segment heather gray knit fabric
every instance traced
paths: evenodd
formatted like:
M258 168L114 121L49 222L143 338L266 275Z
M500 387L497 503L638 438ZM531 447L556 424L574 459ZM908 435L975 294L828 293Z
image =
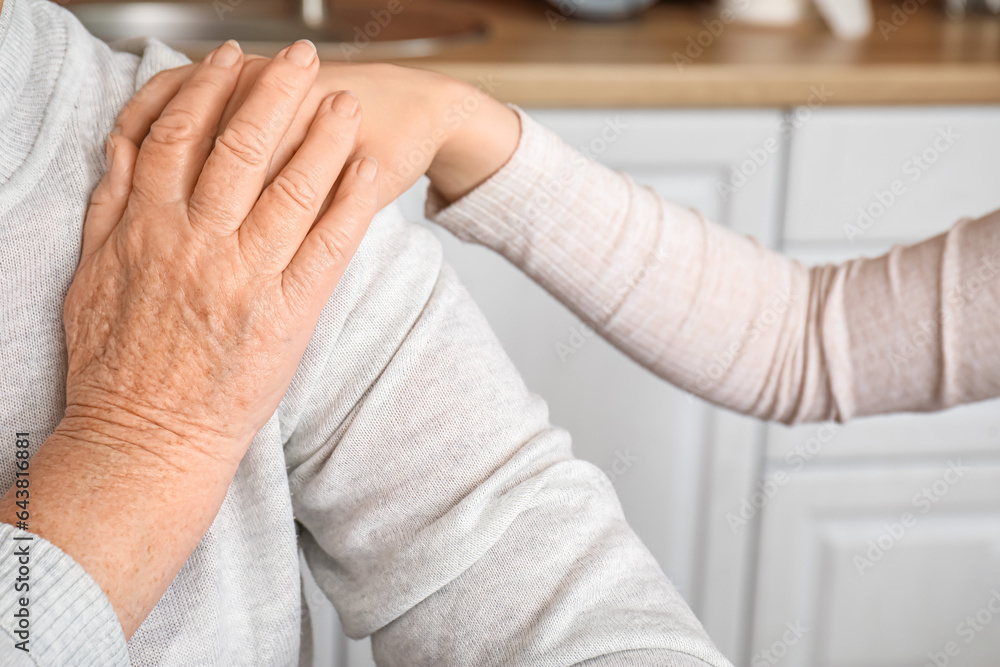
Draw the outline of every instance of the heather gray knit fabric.
M759 418L787 422L835 420L899 411L932 411L1000 396L1000 210L976 220L961 220L946 233L908 247L898 246L884 256L809 268L660 197L627 177L581 155L521 110L521 143L509 163L477 189L449 207L433 188L427 201L427 216L467 241L479 243L499 252L637 362L676 385L717 404Z
M529 393L428 232L404 221L394 206L380 213L325 311L284 401L250 446L217 518L166 593L127 645L113 611L97 585L67 556L37 536L31 544L31 653L16 650L15 538L31 535L0 525L0 663L48 665L292 665L309 659L301 610L299 548L353 637L372 634L376 658L381 665L570 665L728 665L622 516L610 482L597 468L572 458L569 435L549 425L545 403ZM5 0L0 18L0 480L5 490L15 478L14 432L27 431L35 450L56 425L63 409L65 366L61 305L76 265L86 199L104 170L103 142L118 110L152 72L181 63L183 58L156 43L134 45L139 55L115 53L86 34L66 10L39 0Z

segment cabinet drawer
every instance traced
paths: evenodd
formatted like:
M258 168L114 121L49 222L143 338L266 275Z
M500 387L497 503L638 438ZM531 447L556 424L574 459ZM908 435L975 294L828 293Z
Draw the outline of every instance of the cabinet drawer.
M785 241L792 243L831 241L864 248L865 244L917 240L944 231L963 216L977 217L1000 207L997 166L1000 149L1000 106L968 108L903 108L821 109L797 130L790 151Z
M911 467L818 470L793 475L763 509L763 514L752 653L748 663L754 666L780 664L784 667L884 667L933 664L972 667L995 664L1000 651L1000 464L954 460Z

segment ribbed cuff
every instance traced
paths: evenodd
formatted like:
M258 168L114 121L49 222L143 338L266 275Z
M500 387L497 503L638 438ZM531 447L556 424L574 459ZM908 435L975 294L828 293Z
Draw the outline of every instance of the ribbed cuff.
M59 548L38 536L6 524L0 524L0 649L0 663L18 665L126 666L130 664L126 639L116 614L105 594L85 570ZM22 597L27 603L27 629L23 620ZM26 640L27 652L16 646Z
M525 193L532 192L538 184L553 181L556 173L564 171L565 149L560 139L516 106L509 105L519 115L521 131L517 148L506 164L487 180L459 200L450 204L433 185L429 186L425 207L425 217L440 225L464 241L481 244L501 252L523 234L538 203L525 198ZM555 183L551 189L559 190L559 184Z
M452 205L444 206L442 196L431 187L426 204L426 216L464 241L478 243L501 254L594 327L604 330L636 285L653 269L663 264L667 253L661 220L666 209L671 215L691 217L691 213L665 203L651 190L637 186L628 175L610 169L566 144L560 137L514 106L520 117L522 130L518 147L508 163L484 183Z

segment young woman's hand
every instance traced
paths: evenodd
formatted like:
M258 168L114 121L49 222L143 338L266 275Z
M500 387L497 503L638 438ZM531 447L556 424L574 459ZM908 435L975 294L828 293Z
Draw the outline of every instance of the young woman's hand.
M325 63L320 66L316 82L275 153L269 175L275 175L300 145L322 100L333 91L350 90L365 110L353 155L370 155L378 160L380 167L379 207L385 206L408 189L425 171L439 191L452 202L495 173L515 151L521 133L517 113L474 86L430 71L380 64L347 64ZM122 115L122 133L138 144L146 134L149 126L191 70L180 68L159 74L144 87ZM267 58L249 56L225 116L231 116L266 66Z

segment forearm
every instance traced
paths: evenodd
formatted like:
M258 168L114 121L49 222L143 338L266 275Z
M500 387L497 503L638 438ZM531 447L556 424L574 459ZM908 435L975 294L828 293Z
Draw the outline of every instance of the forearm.
M1000 280L988 281L965 305L955 308L954 288L970 281L990 253L1000 249L997 222L980 221L890 256L812 270L665 200L626 177L584 157L527 118L522 142L508 166L450 209L433 188L428 201L428 215L463 239L496 249L636 361L677 386L721 405L757 417L788 422L835 419L900 410L930 410L998 395L1000 367L996 318L989 313L1000 304ZM902 363L890 363L891 353L905 348L900 339L920 335L919 322L942 320L944 334L921 338L921 352ZM973 363L974 350L988 346L987 368L965 374L952 371Z
M236 469L230 464L194 453L172 441L172 437L155 429L109 420L65 419L30 460L26 477L29 481L27 507L17 505L17 485L0 500L0 522L16 525L27 508L27 529L61 548L97 582L114 608L126 637L130 637L149 613L201 539L218 510Z

